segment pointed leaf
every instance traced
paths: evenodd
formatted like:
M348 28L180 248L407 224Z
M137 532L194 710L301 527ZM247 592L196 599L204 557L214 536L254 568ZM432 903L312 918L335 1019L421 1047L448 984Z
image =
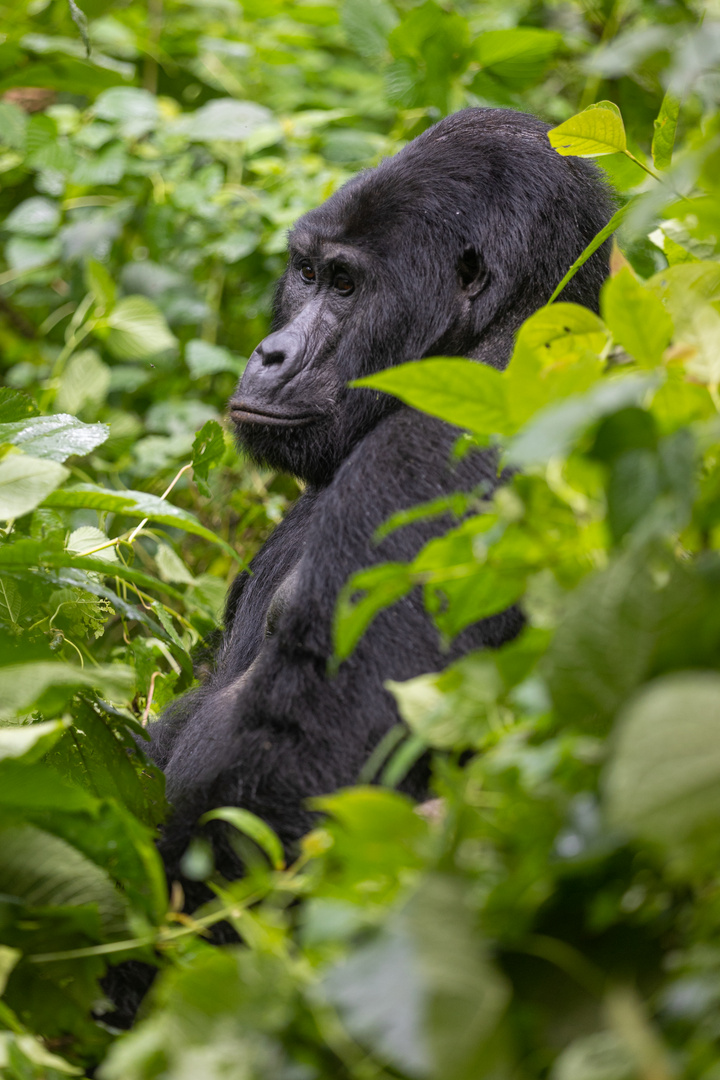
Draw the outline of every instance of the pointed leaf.
M71 455L85 455L107 440L110 430L106 424L86 424L69 414L58 414L51 416L30 417L22 421L0 424L0 442L11 443L22 448L23 452L34 457L48 459L58 462L63 462Z
M548 137L552 146L560 155L567 156L594 157L626 151L627 144L624 126L620 112L613 103L605 101L593 105L548 132Z
M352 386L369 387L391 393L406 403L456 425L484 435L504 432L507 415L505 384L499 371L479 362L456 358L432 358L403 364L353 382Z
M209 812L201 817L201 825L214 820L222 820L232 825L241 832L251 838L267 855L273 868L277 870L283 869L285 865L284 852L279 838L269 825L256 815L246 809L238 807L222 807Z

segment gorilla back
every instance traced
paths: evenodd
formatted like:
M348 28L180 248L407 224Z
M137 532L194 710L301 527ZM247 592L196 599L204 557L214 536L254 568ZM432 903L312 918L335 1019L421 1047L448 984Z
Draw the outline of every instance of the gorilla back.
M177 702L152 728L152 756L166 772L168 794L175 810L160 844L171 877L180 877L179 861L201 813L221 805L240 805L260 815L277 831L289 852L313 821L305 800L355 782L365 761L399 715L383 683L441 669L470 649L498 646L520 632L522 617L513 609L471 626L444 652L417 591L377 616L351 657L330 678L331 624L338 591L356 570L389 560L406 561L448 524L438 519L407 524L375 545L373 533L394 512L458 490L492 490L499 480L492 452L474 452L451 465L456 430L371 390L348 389L350 380L401 362L430 355L462 355L502 368L510 356L515 330L546 301L566 270L611 216L611 201L593 165L552 151L542 121L505 110L469 109L439 122L390 159L351 180L323 205L302 217L290 234L288 267L277 289L273 330L254 352L230 404L240 446L256 460L293 473L308 483L304 493L230 591L224 635L209 682ZM602 248L579 270L562 297L595 308L608 265ZM212 834L218 868L227 877L243 871L220 830ZM426 796L427 770L418 766L404 784L417 799ZM191 882L184 882L190 908L205 895Z

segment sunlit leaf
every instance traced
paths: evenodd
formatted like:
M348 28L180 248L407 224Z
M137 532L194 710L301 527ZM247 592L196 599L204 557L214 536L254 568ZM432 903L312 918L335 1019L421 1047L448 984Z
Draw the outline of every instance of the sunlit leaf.
M607 280L602 292L601 302L603 317L616 342L620 345L644 367L654 367L659 364L673 334L673 321L656 294L642 285L628 267Z
M627 144L624 126L619 109L612 102L604 101L590 106L548 132L548 137L553 148L563 156L593 157L625 151Z
M85 455L107 440L110 429L104 424L85 424L72 415L58 414L53 416L30 417L22 421L0 424L0 442L11 443L21 448L24 453L33 457L59 462L63 462L71 455Z
M170 331L163 315L151 301L141 296L130 296L120 300L106 318L108 350L118 359L135 360L147 358L173 347L177 344L177 339Z
M433 358L407 364L402 364L372 376L357 380L351 385L377 389L393 394L408 404L457 425L485 435L503 431L506 421L505 385L500 372L486 365L469 360L454 358Z

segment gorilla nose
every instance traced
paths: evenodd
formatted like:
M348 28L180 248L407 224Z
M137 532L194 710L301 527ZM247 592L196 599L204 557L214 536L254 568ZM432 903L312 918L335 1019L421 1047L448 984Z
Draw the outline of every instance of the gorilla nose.
M287 364L292 367L301 357L302 349L302 342L299 335L285 331L279 331L269 335L256 347L256 353L265 367L269 366Z

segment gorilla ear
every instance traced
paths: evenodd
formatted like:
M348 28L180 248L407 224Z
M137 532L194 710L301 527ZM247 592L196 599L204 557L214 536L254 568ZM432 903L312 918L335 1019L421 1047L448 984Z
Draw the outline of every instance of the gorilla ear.
M457 268L461 286L470 299L474 299L484 290L489 280L489 272L480 252L474 247L465 248L459 259Z

